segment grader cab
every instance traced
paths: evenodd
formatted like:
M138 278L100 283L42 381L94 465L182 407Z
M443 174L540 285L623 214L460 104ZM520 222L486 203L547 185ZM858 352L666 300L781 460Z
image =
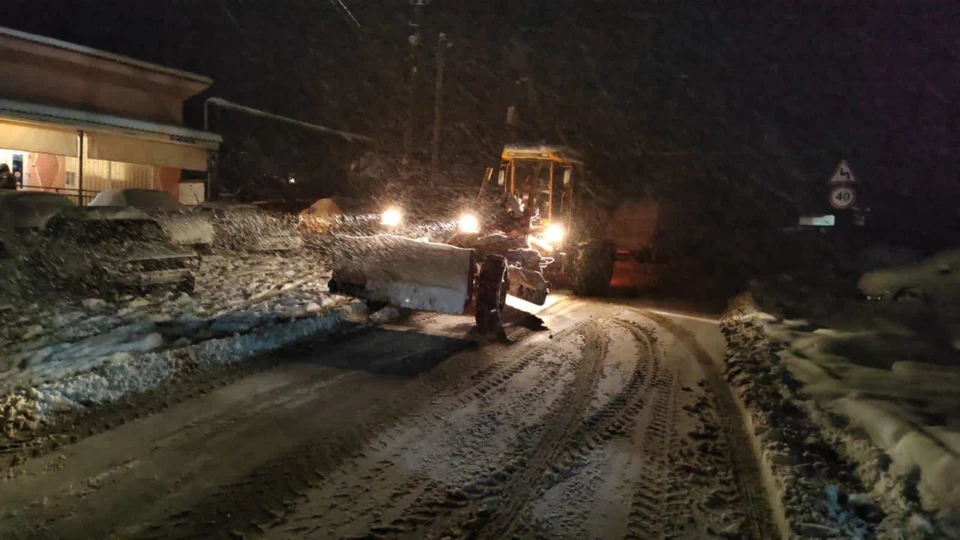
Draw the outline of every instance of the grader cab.
M561 146L508 144L504 148L498 173L496 192L515 197L521 202L524 214L531 219L531 241L548 251L553 251L561 246L571 230L574 206L574 177L583 177L584 164L576 152ZM488 168L477 201L481 203L489 196L493 168Z

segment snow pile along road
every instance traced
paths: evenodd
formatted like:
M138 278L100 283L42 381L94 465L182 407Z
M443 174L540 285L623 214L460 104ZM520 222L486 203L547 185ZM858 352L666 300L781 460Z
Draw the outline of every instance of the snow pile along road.
M354 299L328 293L326 283L330 276L316 256L307 251L299 254L250 256L235 254L206 257L197 273L197 285L195 293L157 292L147 296L124 296L117 298L72 298L50 294L10 296L0 300L4 321L0 334L0 397L0 413L7 415L5 431L19 429L53 411L113 401L126 395L158 387L184 369L234 362L314 336L332 332L346 324L363 323L367 318L366 306Z
M34 294L0 299L5 323L0 332L0 389L58 378L69 373L93 368L117 354L149 352L219 337L247 332L268 323L314 315L348 301L347 297L331 297L325 284L330 275L309 254L287 256L265 255L254 256L224 255L206 257L197 272L197 286L193 295L162 290L146 296L127 295L115 298L83 297L36 289Z
M309 338L322 338L338 330L345 324L361 325L368 316L365 304L358 302L349 302L318 316L307 316L291 321L280 321L265 323L244 334L202 341L196 344L137 356L119 353L95 369L36 386L27 395L34 400L40 415L85 405L106 403L116 401L128 395L155 389L182 373L208 369L221 365L243 361L262 353L276 350Z
M865 537L859 522L883 517L875 533L881 537L914 538L960 537L957 519L960 502L959 418L960 372L948 349L935 347L902 327L900 335L878 332L876 318L863 319L871 329L825 329L805 321L791 321L760 312L750 294L738 298L722 323L728 341L727 378L739 391L752 419L762 451L762 458L783 497L788 521L799 534L808 522L819 525L802 536ZM815 515L797 515L795 510L817 500Z

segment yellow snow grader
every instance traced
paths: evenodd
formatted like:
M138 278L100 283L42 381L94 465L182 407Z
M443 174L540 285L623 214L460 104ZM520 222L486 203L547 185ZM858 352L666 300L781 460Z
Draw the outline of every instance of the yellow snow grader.
M590 219L587 205L576 206L574 183L584 177L584 163L576 152L563 146L540 144L506 144L498 171L488 167L473 207L461 209L456 232L443 243L424 242L391 235L346 238L335 262L329 289L376 301L414 309L460 314L473 310L479 331L486 333L498 331L507 294L542 306L552 285L568 285L577 294L602 295L608 288L613 271L615 246L604 238L606 229L597 213Z

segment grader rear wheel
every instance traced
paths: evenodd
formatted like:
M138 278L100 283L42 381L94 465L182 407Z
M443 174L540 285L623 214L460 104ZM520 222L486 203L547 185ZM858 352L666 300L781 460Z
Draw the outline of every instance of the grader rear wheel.
M579 296L603 296L609 291L609 287L613 274L616 251L615 245L608 241L594 241L578 246L574 253L573 268L573 293Z
M485 258L481 265L477 280L477 285L475 301L475 321L480 332L485 334L497 332L503 327L501 318L508 286L506 282L507 272L507 263L505 257L492 255Z

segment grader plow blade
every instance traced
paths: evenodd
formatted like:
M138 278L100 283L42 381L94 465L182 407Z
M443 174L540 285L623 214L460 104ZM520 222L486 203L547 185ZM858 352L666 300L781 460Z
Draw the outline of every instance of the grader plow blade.
M370 237L343 237L339 243L329 286L331 291L343 293L376 302L382 302L405 308L451 314L464 314L471 299L474 274L476 265L472 250L442 244L419 241L392 235L381 235Z

